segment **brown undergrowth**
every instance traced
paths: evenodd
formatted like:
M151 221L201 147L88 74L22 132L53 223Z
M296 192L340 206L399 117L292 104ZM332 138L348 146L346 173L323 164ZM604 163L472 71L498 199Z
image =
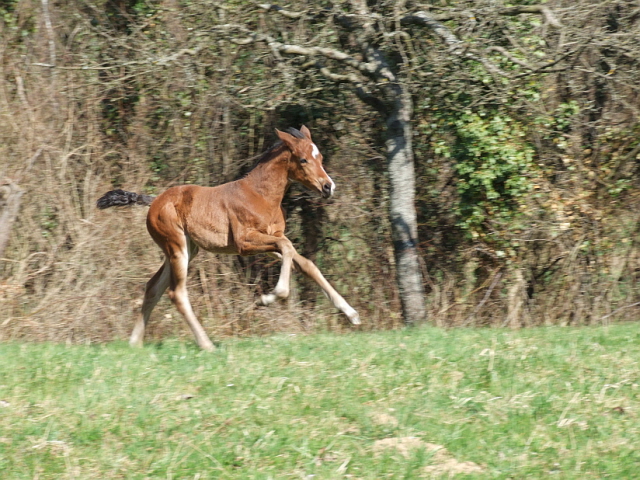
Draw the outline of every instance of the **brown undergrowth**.
M364 105L336 90L312 100L300 100L299 91L272 98L281 80L245 70L243 74L270 100L259 107L241 103L240 90L229 87L240 80L234 66L240 54L229 47L218 52L205 49L151 64L143 60L154 44L142 28L129 30L105 20L89 4L78 10L72 5L49 13L52 29L39 5L14 1L3 23L0 70L0 180L7 178L24 190L21 207L0 262L0 340L19 338L37 341L99 342L128 337L146 282L163 261L145 229L145 207L98 212L94 201L114 186L154 195L180 182L213 185L241 176L273 138L273 128L308 123L325 155L327 168L338 186L336 200L326 205L295 188L284 201L289 220L288 235L303 254L311 257L342 294L361 314L365 329L388 329L402 326L387 211L388 188L376 122ZM453 162L429 149L429 135L416 135L417 200L424 279L428 294L429 321L440 326L507 326L515 328L545 324L596 324L635 318L638 308L640 198L634 188L637 152L634 115L610 99L596 127L610 135L602 138L600 155L581 148L581 139L565 134L565 153L560 156L550 140L530 131L542 167L523 205L522 230L496 231L505 247L488 238L465 236L454 213L457 199ZM271 308L252 308L254 297L274 286L279 266L269 258L216 257L202 252L192 264L189 285L193 307L213 337L289 332L340 331L348 328L315 288L296 275L291 300ZM188 334L176 311L165 298L155 310L149 334L151 338ZM187 33L178 16L154 18L177 39ZM617 110L626 111L623 125L610 122ZM558 101L551 92L544 99L550 110ZM140 49L127 49L134 42Z

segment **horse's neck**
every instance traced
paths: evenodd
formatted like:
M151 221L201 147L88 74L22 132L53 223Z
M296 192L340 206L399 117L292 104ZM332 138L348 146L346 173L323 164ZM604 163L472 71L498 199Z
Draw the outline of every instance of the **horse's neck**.
M288 172L288 166L290 154L288 150L279 148L275 150L269 158L264 160L255 167L244 179L251 188L268 201L279 207L289 185Z

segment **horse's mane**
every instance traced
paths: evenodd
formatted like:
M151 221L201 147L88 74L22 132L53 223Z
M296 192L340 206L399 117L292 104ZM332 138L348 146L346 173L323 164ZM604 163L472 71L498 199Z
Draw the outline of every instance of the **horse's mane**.
M275 150L283 145L283 143L281 140L277 140L277 141L261 154L259 155L257 160L251 169L255 168L258 164L262 163L268 159L270 154ZM301 139L305 139L306 137L299 130L292 127L288 127L285 131L296 138Z

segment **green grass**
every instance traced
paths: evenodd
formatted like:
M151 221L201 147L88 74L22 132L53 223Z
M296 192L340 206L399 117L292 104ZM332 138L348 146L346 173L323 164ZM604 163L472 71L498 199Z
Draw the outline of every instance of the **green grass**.
M214 354L201 353L194 346L174 340L136 350L121 343L97 346L75 346L9 343L0 345L0 470L3 479L42 478L154 478L369 478L449 477L449 472L426 470L440 461L426 443L442 445L459 462L476 462L484 471L469 474L468 478L638 478L640 467L640 389L640 323L603 328L548 328L514 331L486 329L443 330L429 328L367 334L295 336L224 340ZM377 450L377 440L411 437L417 447L404 453L393 448Z

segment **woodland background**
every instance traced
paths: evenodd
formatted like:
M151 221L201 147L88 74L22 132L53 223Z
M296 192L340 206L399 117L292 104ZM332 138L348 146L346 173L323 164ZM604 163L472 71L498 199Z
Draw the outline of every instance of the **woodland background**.
M274 128L309 126L337 188L336 197L326 202L295 186L287 195L288 235L302 254L311 258L362 316L365 329L395 328L403 324L389 216L389 170L384 151L385 133L374 93L385 86L371 77L361 83L356 64L316 50L317 57L277 47L277 42L349 52L354 62L366 61L367 52L357 50L365 42L381 51L410 98L419 259L426 299L426 321L439 326L511 326L598 324L638 317L640 252L639 136L640 4L636 1L552 0L543 4L524 1L315 1L282 3L282 8L248 1L164 0L7 0L0 2L0 216L3 212L0 240L0 337L77 342L104 341L128 336L147 281L161 263L161 254L145 230L146 208L98 211L94 201L112 187L153 194L178 184L216 185L240 177L275 139ZM268 257L226 257L200 253L190 269L190 298L206 329L215 336L348 328L316 288L295 274L293 294L286 305L251 309L255 296L276 284L279 265ZM155 309L149 334L183 333L183 321L166 298ZM15 203L22 192L15 222L7 214ZM368 33L365 41L358 37L358 21Z

